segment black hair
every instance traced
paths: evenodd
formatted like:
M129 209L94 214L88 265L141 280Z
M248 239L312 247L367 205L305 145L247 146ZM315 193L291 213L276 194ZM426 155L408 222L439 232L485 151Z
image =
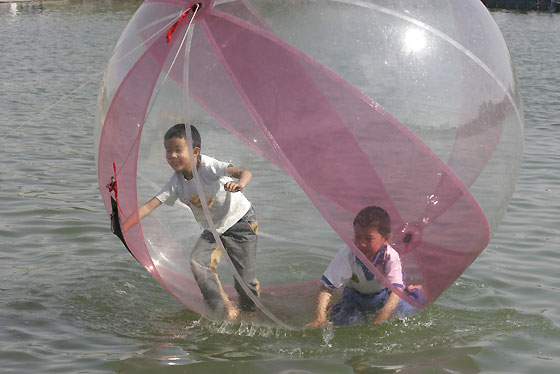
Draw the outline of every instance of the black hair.
M186 133L185 124L181 123L175 125L168 129L164 136L164 141L174 137L183 139L187 140ZM195 126L191 125L190 126L192 141L192 147L194 148L196 147L201 148L201 137L198 131Z
M358 213L353 222L354 226L358 225L365 228L376 228L379 233L383 236L390 234L391 228L391 222L390 218L388 214L384 209L377 206L369 206L364 208Z

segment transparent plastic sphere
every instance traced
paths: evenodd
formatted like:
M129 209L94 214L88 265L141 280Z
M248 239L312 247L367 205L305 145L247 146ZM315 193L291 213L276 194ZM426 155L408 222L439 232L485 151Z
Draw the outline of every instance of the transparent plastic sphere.
M313 317L320 276L340 247L346 244L361 258L353 238L352 220L363 206L382 206L392 218L391 244L400 255L407 284L422 286L426 298L420 303L389 283L382 272L372 266L370 270L402 298L421 309L431 304L475 259L488 244L505 211L514 188L522 155L523 117L520 89L510 54L501 33L484 5L478 0L438 3L412 1L258 0L216 1L148 0L141 5L122 34L111 57L100 90L95 133L100 190L108 212L113 212L111 197L117 202L120 222L138 214L137 207L155 196L173 173L166 161L162 136L175 123L195 124L202 136L202 153L253 171L253 180L244 192L256 209L261 227L257 257L257 274L262 288L255 319L271 320L285 327L301 326ZM189 255L202 230L186 204L159 208L123 234L130 252L162 285L188 308L203 315L209 312L190 270ZM232 285L236 272L225 253L218 270L225 291L234 302L237 296ZM107 188L113 178L119 188Z

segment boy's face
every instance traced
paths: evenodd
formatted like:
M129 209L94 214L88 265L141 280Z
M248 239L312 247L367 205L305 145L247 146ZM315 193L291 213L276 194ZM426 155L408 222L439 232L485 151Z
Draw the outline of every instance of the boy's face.
M166 152L166 158L168 163L174 170L183 173L184 177L192 178L191 155L188 150L188 145L186 139L182 138L172 137L164 141L164 145ZM200 152L200 148L195 147L192 154L196 159Z
M369 259L367 260L373 261L376 255L380 248L388 243L389 235L382 236L378 231L377 228L367 227L363 227L358 224L354 226L354 243L359 250Z

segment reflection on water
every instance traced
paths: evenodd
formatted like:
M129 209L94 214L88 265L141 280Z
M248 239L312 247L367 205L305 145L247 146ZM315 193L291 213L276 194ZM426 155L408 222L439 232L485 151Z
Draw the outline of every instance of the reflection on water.
M383 373L392 373L415 374L423 372L457 372L473 374L482 372L474 357L481 351L481 347L467 347L460 348L433 349L425 351L413 353L404 353L392 355L389 359L375 360L371 359L368 355L363 355L351 357L347 362L354 370L355 373L371 373L372 369L380 370L374 372ZM411 364L403 365L402 362L410 362Z

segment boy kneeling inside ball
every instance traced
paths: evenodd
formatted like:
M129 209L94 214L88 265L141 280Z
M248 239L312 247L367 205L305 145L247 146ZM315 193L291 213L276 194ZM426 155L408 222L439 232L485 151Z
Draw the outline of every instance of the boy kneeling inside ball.
M325 323L329 320L336 325L375 324L389 320L392 315L411 313L417 309L400 298L397 294L390 291L366 266L351 250L348 246L344 246L338 253L328 266L321 279L321 289L317 298L316 317L306 326L311 327L317 327ZM379 270L394 286L402 289L405 287L399 254L388 243L391 227L391 221L387 212L382 208L375 206L370 206L363 209L358 213L353 222L354 234L354 244L362 252L375 268ZM420 302L423 297L422 290L414 286L403 290ZM334 291L344 286L341 299L328 310Z

